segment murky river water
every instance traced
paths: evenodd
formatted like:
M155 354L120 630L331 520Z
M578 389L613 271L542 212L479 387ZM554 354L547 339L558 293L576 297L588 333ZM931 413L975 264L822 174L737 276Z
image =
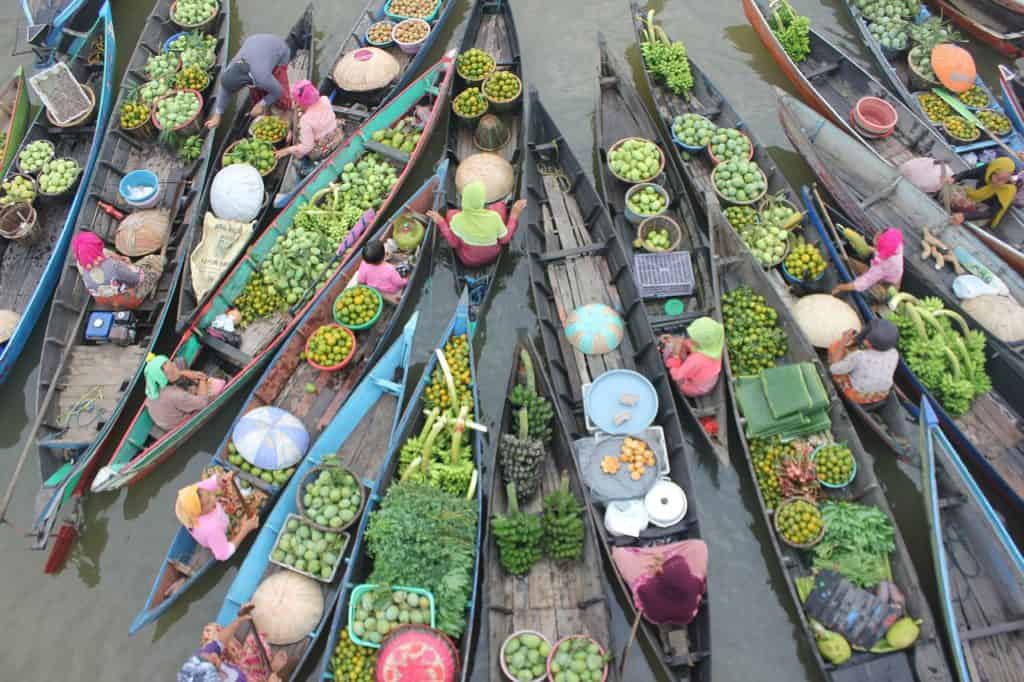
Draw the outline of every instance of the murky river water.
M193 481L240 407L239 399L152 477L129 490L89 499L86 533L65 569L56 577L41 574L46 555L30 551L22 530L28 526L38 478L33 457L28 461L9 514L10 524L0 528L0 672L3 680L167 680L196 645L202 625L214 618L238 565L215 571L163 619L134 638L127 637L128 624L144 600L176 524L172 511L176 489ZM721 467L710 453L696 452L691 465L704 533L711 547L710 586L715 680L817 680L781 582L739 453L733 453L733 467ZM537 87L579 157L590 159L597 29L603 31L613 49L624 52L633 40L627 0L514 0L527 80ZM794 184L811 178L778 126L772 86L787 85L747 24L737 0L722 2L661 2L653 4L670 33L685 40L689 51L771 148L776 159ZM519 330L533 330L534 322L525 293L528 278L523 257L509 257L491 307L480 329L478 369L486 418L497 419L509 361L509 340ZM34 414L37 349L42 337L42 325L0 394L0 483L8 479ZM889 461L875 465L902 520L925 584L932 582L918 496L909 480ZM236 47L243 34L284 31L294 20L302 3L267 0L237 0L233 3L232 42ZM448 320L455 301L450 273L440 270L422 296L416 358L421 362ZM318 66L325 71L363 1L320 0L317 4ZM845 49L857 52L855 37L834 1L794 0L794 4ZM148 0L113 1L121 64L127 59L150 6ZM23 18L14 0L0 7L0 21L10 39ZM460 35L469 0L460 0L447 35ZM639 656L633 653L628 680L652 679ZM0 74L28 58L7 56L5 49ZM617 637L624 641L629 627L618 613Z

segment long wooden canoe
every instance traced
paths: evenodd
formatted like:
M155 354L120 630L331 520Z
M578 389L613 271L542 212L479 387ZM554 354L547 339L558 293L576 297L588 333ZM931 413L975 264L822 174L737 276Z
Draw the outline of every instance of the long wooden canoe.
M852 58L811 28L809 35L811 53L800 63L793 62L772 32L763 9L763 0L743 0L745 14L773 58L800 94L804 101L834 124L866 145L879 157L895 167L913 158L926 157L946 162L956 173L969 167L929 123L925 117L920 117ZM1006 214L995 232L968 223L964 225L1017 271L1024 274L1024 211L1013 209ZM858 99L869 95L885 100L897 110L898 122L893 134L883 138L871 138L860 134L848 119Z
M912 91L910 71L905 52L893 58L891 51L887 53L869 29L870 22L863 15L854 0L843 0L863 43L873 57L875 64L885 83L922 121L929 124L942 135L942 131L927 116L919 100ZM962 157L968 165L974 165L977 161L979 151L993 148L998 145L984 133L979 140L969 143L951 143L952 148ZM992 91L980 76L976 76L975 85L988 95L991 108L1006 114ZM1024 149L1024 139L1018 134L1012 134L1002 139L1005 143L1014 148ZM915 22L922 22L933 16L923 7Z
M410 439L420 434L425 423L425 392L438 365L437 353L432 353L415 388L410 394L400 422L395 429L388 448L377 448L377 455L387 454L382 467L380 458L360 471L371 491L357 531L350 543L351 549L330 625L328 638L314 680L334 680L331 658L341 634L348 626L348 610L351 593L356 586L367 582L373 571L374 562L364 546L366 530L372 515L379 508L389 486L399 484L398 471L401 447ZM473 563L473 591L466 608L466 627L456 646L463 666L458 678L464 682L469 678L475 643L475 633L480 606L478 597L482 567L481 552L484 526L488 523L485 513L483 486L477 485L471 492L477 514L476 552ZM473 414L480 414L473 334L469 313L468 291L464 290L449 325L434 348L441 350L452 337L465 335L468 345ZM483 471L483 438L480 432L471 429L472 458L477 472Z
M165 266L155 292L134 311L134 335L122 345L115 343L94 344L85 340L84 331L90 313L104 310L86 290L73 255L64 256L72 229L64 237L59 264L62 270L49 316L41 353L37 409L46 413L39 451L43 487L39 498L46 501L36 519L37 544L43 545L61 506L73 492L79 501L86 490L97 465L96 455L112 431L141 374L141 364L159 336L181 269L180 240L187 228L206 170L214 135L206 135L203 154L191 163L182 163L176 152L156 139L141 140L121 130L118 116L110 121L102 146L96 146L97 168L87 187L83 183L81 205L73 231L90 230L112 245L119 223L100 204L120 205L118 186L127 171L146 167L159 177L162 191L154 210L164 213L169 224ZM124 75L116 109L145 78L143 69L150 56L161 51L168 37L178 32L167 20L171 0L159 0L146 21ZM229 15L222 10L211 26L222 62L228 46ZM57 386L50 405L42 405L47 391L55 382ZM112 60L116 49L109 35L105 51ZM77 517L80 506L76 503L71 516ZM212 106L212 97L203 106Z
M67 63L78 81L92 90L97 100L95 118L66 129L54 128L46 118L45 108L39 108L16 144L8 150L13 159L29 144L40 139L53 143L56 156L74 159L83 169L76 189L69 194L58 197L37 196L34 204L37 226L43 232L35 244L0 239L0 309L15 312L19 318L13 333L0 351L0 383L6 379L45 310L60 276L76 219L86 202L86 197L107 129L107 124L114 100L115 48L97 49L102 44L115 45L113 24L108 7L88 34L76 40L67 54L52 52L51 57ZM16 162L11 162L4 175L4 181L19 172Z
M93 483L93 491L112 490L136 481L162 462L214 415L265 364L310 307L315 296L338 277L344 264L351 260L381 221L430 140L431 133L448 100L447 95L454 69L452 59L446 56L387 105L319 167L317 175L304 184L301 190L246 253L215 293L180 340L170 358L182 358L189 367L209 372L217 370L227 374L227 385L204 409L167 432L156 430L145 404L139 409L122 439ZM267 257L277 239L287 233L299 208L317 192L327 187L338 178L346 164L354 162L372 149L379 150L380 155L396 165L400 177L377 208L374 218L359 235L353 234L343 242L344 250L329 263L325 281L290 308L253 322L243 331L241 347L236 349L216 342L206 331L218 315L230 308ZM420 142L411 154L397 152L372 141L373 132L389 127L421 105L431 111Z
M1018 679L1024 663L1024 558L1007 531L1000 517L991 506L945 436L927 399L920 403L920 462L928 527L947 636L952 646L957 677L962 682L1007 682Z
M199 207L195 210L182 246L185 256L177 303L175 330L180 334L189 326L197 312L202 308L216 290L214 285L203 297L197 297L192 280L192 268L190 256L202 240L204 219L210 210L210 193L213 179L218 171L223 168L222 158L230 145L249 136L249 128L252 122L248 99L236 103L236 109L230 127L208 162L209 167L208 174L198 201ZM292 52L288 67L288 79L291 84L314 76L314 35L313 6L309 5L288 33L286 40ZM262 208L254 221L253 239L265 228L275 212L271 201L292 166L297 164L289 155L278 162L274 170L264 178L265 199ZM226 264L221 273L221 278L227 274L241 256ZM293 121L292 129L297 131L297 124ZM243 95L248 92L248 88L242 88Z
M788 95L779 93L780 118L789 139L850 219L866 233L873 235L891 225L899 226L904 234L905 264L904 287L940 297L947 308L959 312L974 328L985 329L979 320L970 316L953 293L951 285L957 274L950 268L936 270L931 263L920 260L924 227L951 248L962 248L995 273L1007 285L1011 298L1024 303L1024 279L990 251L970 232L949 224L949 218L943 209L903 178L898 170L887 164L858 142L827 122L818 114ZM1020 347L1002 341L986 329L989 354L989 369L997 388L1007 396L1014 396L1016 410L1024 413L1024 396L1019 389L1024 377L1024 356Z
M410 295L422 286L430 269L430 257L433 245L433 225L429 223L417 253L401 257L412 266L410 278L397 305L385 302L381 315L371 328L356 332L357 351L346 367L336 372L321 372L300 359L307 341L321 326L332 322L334 301L352 282L362 262L362 257L356 257L346 265L341 276L323 291L264 371L213 457L211 465L231 470L268 496L260 511L265 515L282 491L283 484L268 482L247 474L229 462L229 447L234 427L242 417L257 408L272 405L287 411L301 420L310 436L318 436L343 406L359 380L374 364L393 336L410 303ZM130 635L156 619L187 592L199 579L218 564L209 551L197 545L189 532L179 525L143 609L134 619L130 629ZM443 163L438 170L372 238L383 241L391 237L396 219L442 206L447 164ZM409 344L415 331L415 322L409 322L404 331ZM311 394L306 388L311 384L317 389Z
M14 157L15 153L19 148L28 126L30 103L26 87L24 68L19 66L9 82L0 89L0 132L3 136L0 140L0 176L5 175Z
M1005 56L1012 58L1024 56L1024 23L1021 19L1020 10L1013 12L1004 7L982 0L925 0L937 12L951 20L974 37Z
M625 248L602 201L536 93L531 88L529 105L528 154L526 159L527 221L527 247L534 304L540 323L544 352L557 399L557 412L571 439L593 438L582 409L584 387L610 369L633 369L650 379L658 394L658 413L653 424L663 429L672 480L684 490L689 502L685 518L669 528L648 528L636 539L613 536L603 526L603 510L590 504L595 524L602 530L602 546L609 579L627 607L627 618L632 621L637 615L626 583L609 558L612 545L647 545L701 537L697 498L689 476L688 462L691 452L684 439L670 381L635 282ZM640 637L659 673L671 679L703 682L710 679L711 651L709 605L705 603L688 627L656 627L641 619ZM601 355L583 355L569 346L564 333L565 316L581 305L601 302L622 313L627 332L618 348Z
M1024 61L1018 61L1016 70L1004 64L998 66L1002 94L1004 101L1004 110L1020 134L1024 136Z
M646 253L632 244L638 235L638 228L626 218L626 192L629 187L611 173L608 163L608 150L618 141L628 137L640 137L658 143L658 133L637 92L627 78L621 61L609 52L603 36L599 34L599 72L594 132L598 153L600 194L609 211L620 241L633 261L633 276L637 277L636 256ZM672 201L664 214L679 225L683 236L676 252L688 252L694 283L692 294L674 297L684 302L686 313L680 317L664 314L665 297L643 297L647 313L655 331L684 334L686 325L698 317L707 316L721 322L720 302L714 288L714 267L706 239L706 224L698 218L675 163L667 163L663 174L653 181L668 191ZM719 381L712 392L698 398L685 397L672 381L677 396L686 410L690 429L701 437L723 463L728 463L728 415L724 382ZM713 419L717 425L717 434L713 437L701 424L701 419ZM661 148L666 155L673 153L662 141Z
M524 94L526 85L518 36L510 2L506 0L479 0L473 4L459 48L459 53L475 48L485 51L495 59L496 69L510 71L521 79ZM515 175L512 190L504 202L509 209L519 194L525 139L525 96L521 96L519 101L508 110L495 112L509 131L509 139L499 148L492 151L511 163ZM469 286L472 317L475 321L478 308L485 299L490 285L499 269L508 247L504 248L495 262L482 268L468 268L462 264L442 236L437 241L456 274L455 287ZM455 184L456 171L460 162L481 151L474 141L475 127L462 124L455 115L449 115L445 152L452 169L446 194L449 209L460 209L461 198ZM456 72L453 96L470 85Z
M593 515L584 514L583 550L580 559L567 565L558 563L546 557L533 566L527 576L511 576L500 564L497 547L492 540L489 525L483 543L485 560L481 590L482 601L486 607L486 639L481 636L477 651L477 661L487 669L487 680L503 679L499 654L504 641L514 632L525 629L542 633L552 643L565 637L585 632L600 642L611 643L611 620L601 564L600 536ZM570 437L559 420L553 419L554 436L547 448L548 455L541 464L540 485L532 500L520 502L520 508L528 513L542 513L544 498L559 489L562 477L567 478L570 490L580 504L586 504L588 492L580 477ZM511 370L506 397L516 385L534 383L537 393L555 405L557 400L541 357L529 339L521 339L511 352ZM492 472L489 502L495 514L505 513L508 502L507 491L498 466ZM501 419L501 434L517 433L516 408L506 400ZM612 664L609 679L618 680L616 667Z
M911 649L880 655L856 652L848 661L838 666L826 664L815 643L815 638L797 591L795 579L810 574L810 562L807 552L784 545L778 538L772 524L772 514L760 489L755 485L757 497L776 561L785 573L788 593L799 619L801 632L823 677L834 682L851 682L855 680L886 680L894 682L934 682L953 680L936 628L936 623L899 529L895 527L895 550L890 556L893 580L906 597L906 610L913 618L922 620L920 637ZM856 479L846 488L828 491L828 498L849 500L876 507L892 519L892 514L882 489L874 474L872 460L862 445L842 402L836 394L827 371L793 319L784 300L780 298L758 264L754 262L733 231L724 227L724 217L712 220L712 250L719 263L720 288L723 294L747 285L778 313L778 323L786 333L788 348L780 363L813 363L830 397L831 432L836 441L850 446L857 464ZM733 393L734 416L737 424L743 424L733 383L737 378L727 357L726 370ZM748 440L742 427L739 427L740 439L752 479L757 480Z
M354 390L346 405L317 439L274 505L253 543L250 551L228 591L216 619L218 623L226 626L235 618L240 608L250 600L264 579L277 572L290 570L270 562L271 554L279 533L285 526L289 515L297 513L297 491L305 474L319 464L326 455L337 454L345 467L352 471L364 484L364 494L369 496L368 504L372 503L376 490L375 484L385 455L391 451L401 413L401 406L408 390L405 379L410 365L411 339L404 334L391 347ZM313 659L316 644L328 624L352 563L348 557L333 582L319 583L323 600L323 616L307 636L286 646L271 646L268 659L283 649L290 661L280 675L283 680L296 680ZM253 625L249 621L237 634L242 640L252 631ZM352 548L354 531L349 529L348 548ZM359 527L365 526L368 516L364 514Z
M977 397L965 414L955 418L948 413L902 359L896 377L897 383L908 398L916 403L927 397L938 421L956 446L961 458L981 472L996 491L1017 510L1024 510L1024 418L1020 409L1019 391L1012 384L999 379L998 366L990 361L988 370L994 381L994 388L987 394ZM826 227L819 208L804 189L804 203L810 221L818 231L835 268L845 282L854 278L840 252L840 246ZM872 308L861 294L853 293L852 299L863 320L868 320L882 312ZM831 208L828 217L835 223L858 230L857 224ZM897 440L913 440L903 425L888 418L887 431L901 433L905 438L896 435ZM914 290L921 295L936 295L916 282L908 281L905 285L919 287ZM889 439L891 435L881 432L882 439Z
M27 22L27 40L31 44L48 49L61 49L66 40L73 35L76 28L91 25L101 14L105 0L21 0L21 6ZM81 11L82 17L76 17Z

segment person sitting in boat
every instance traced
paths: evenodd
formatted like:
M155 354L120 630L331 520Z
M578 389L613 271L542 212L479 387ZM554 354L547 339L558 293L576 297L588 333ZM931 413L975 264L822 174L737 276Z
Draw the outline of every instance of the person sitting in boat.
M144 371L146 399L146 407L151 418L156 426L165 431L172 429L207 406L212 398L216 396L224 386L223 380L209 377L204 373L188 369L182 357L171 362L166 356L158 355L147 361Z
M258 516L254 512L243 516L239 521L235 532L229 539L228 534L230 518L218 499L218 492L224 487L234 486L235 471L217 475L212 475L197 483L181 489L176 496L175 513L179 521L190 533L199 545L209 549L217 561L225 561L233 555L238 545L245 537L259 526Z
M288 65L291 58L291 49L285 40L273 34L257 34L247 38L221 75L212 113L205 125L210 129L216 129L233 95L245 87L250 87L250 98L252 105L249 114L253 117L260 116L272 106L285 110L292 110L288 74Z
M408 283L408 279L402 276L397 267L386 261L387 252L385 246L378 240L372 239L364 247L362 253L362 261L356 273L356 280L360 284L372 287L378 291L384 299L393 304L397 304L399 295Z
M852 268L861 270L852 282L838 284L832 290L832 295L837 297L840 293L855 291L862 293L877 287L884 290L884 283L899 289L902 282L904 264L903 251L903 234L899 229L891 227L883 231L875 237L874 244L875 254L868 267L857 261L852 261ZM884 293L876 290L879 298L885 300Z
M979 186L966 190L966 200L960 203L953 214L954 223L961 224L964 220L988 222L989 227L995 228L1012 205L1019 190L1018 183L1024 183L1024 174L1015 176L1016 166L1012 159L1004 156L995 159L986 165L972 168L958 173L952 177L952 182L959 183L968 180L975 180Z
M280 673L288 663L287 653L280 649L270 661L269 670L266 661L266 652L269 648L261 636L250 633L242 644L235 636L241 624L252 620L253 603L248 603L241 607L236 618L226 628L214 623L207 624L203 629L200 649L179 669L176 682L223 682L227 680L238 682L281 682Z
M894 374L899 363L898 340L898 330L893 323L882 318L874 318L858 335L855 330L848 330L828 348L829 367L832 378L847 398L861 405L877 404L885 400L892 388Z
M710 317L700 317L690 324L686 331L688 338L666 335L661 338L664 363L680 391L687 397L699 397L708 394L715 388L722 370L722 354L724 343L724 329L722 325Z
M101 302L114 304L119 300L144 300L155 291L165 264L165 257L160 254L153 254L143 257L134 263L127 257L107 248L99 236L92 232L81 231L72 238L71 248L85 286L94 299Z
M299 159L306 158L315 163L325 158L333 152L342 141L343 133L339 126L329 98L321 95L315 85L310 80L302 80L295 84L291 91L292 100L300 112L298 142L274 152L277 159L287 156L292 156Z
M480 268L496 261L503 247L511 242L517 227L519 217L526 206L526 200L516 201L508 212L503 202L497 202L485 207L486 188L483 182L474 181L467 184L462 191L461 209L451 209L445 218L431 210L426 215L432 219L463 265L470 268Z

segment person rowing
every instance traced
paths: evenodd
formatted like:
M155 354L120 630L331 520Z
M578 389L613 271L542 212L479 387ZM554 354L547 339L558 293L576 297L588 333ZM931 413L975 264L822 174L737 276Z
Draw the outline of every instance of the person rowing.
M894 383L894 375L899 363L899 352L897 348L899 333L894 323L882 318L873 318L859 334L854 330L848 330L828 348L829 369L834 381L847 398L860 405L874 405L886 401Z
M878 234L874 240L874 255L868 267L857 261L852 261L852 268L859 270L858 275L853 281L836 285L831 292L834 297L841 293L854 291L863 293L872 290L876 298L883 300L887 297L883 291L878 291L877 287L883 289L885 284L891 285L897 289L901 287L904 268L903 235L899 229L891 227Z
M688 326L686 332L689 339L665 334L660 338L664 363L680 391L687 397L699 397L708 394L715 388L722 370L722 353L724 345L724 329L721 324L707 316L696 319Z
M509 211L501 201L485 206L486 188L482 181L472 181L463 188L461 199L461 209L452 209L443 217L435 211L427 211L426 215L432 219L463 265L470 268L480 268L495 262L504 246L510 243L516 231L519 217L526 206L526 200L516 201Z

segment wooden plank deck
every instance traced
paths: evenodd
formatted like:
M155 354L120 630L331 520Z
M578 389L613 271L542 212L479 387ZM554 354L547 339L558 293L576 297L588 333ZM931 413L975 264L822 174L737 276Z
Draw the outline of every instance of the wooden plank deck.
M990 392L976 398L969 412L954 421L961 430L1017 494L1024 496L1024 426L1002 402L1002 400Z

